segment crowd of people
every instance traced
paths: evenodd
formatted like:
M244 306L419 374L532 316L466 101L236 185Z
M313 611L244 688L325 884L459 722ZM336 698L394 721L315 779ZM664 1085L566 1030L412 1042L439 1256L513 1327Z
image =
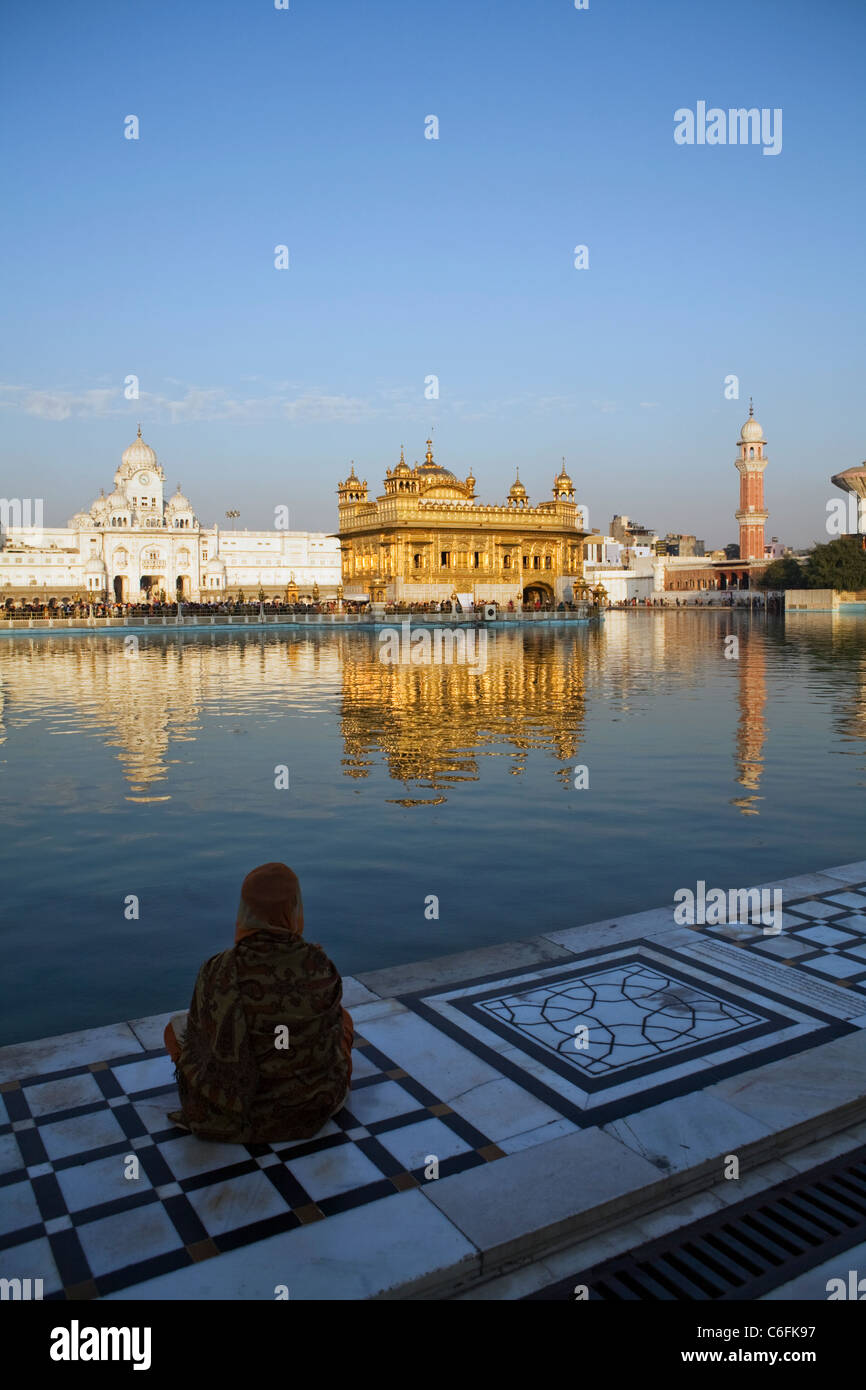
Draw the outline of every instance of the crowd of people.
M371 602L350 599L287 602L280 600L244 600L228 598L221 600L168 602L164 601L125 603L99 601L93 602L78 598L72 600L26 601L5 600L5 612L8 617L33 618L107 617L112 618L155 616L271 615L324 614L339 612L355 614L370 612ZM386 615L421 613L461 613L465 611L459 600L445 599L441 601L386 603L384 607ZM523 605L523 611L553 611L553 604L537 601ZM516 607L513 600L504 605L490 599L491 604L499 610L514 612ZM557 611L578 611L579 604L560 602L556 607ZM487 606L487 601L478 600L469 611L480 610Z
M756 591L727 592L699 595L692 599L677 596L649 597L639 600L635 597L606 604L610 609L657 608L667 609L674 608L749 608L756 611L779 612L783 609L783 596L775 593L766 594Z
M460 613L467 611L459 600L445 599L441 601L417 602L390 602L385 605L385 615L420 613ZM478 599L474 601L468 611L479 611L491 606L499 611L516 612L516 604L511 600L504 605L495 600ZM522 605L522 612L554 611L554 604L538 600ZM560 602L556 607L556 611L578 611L579 604Z
M371 612L370 601L346 600L299 601L226 599L203 601L117 603L76 600L23 601L5 600L6 617L36 619L92 617L113 618L242 615L284 616L337 613L362 614ZM780 612L783 606L783 595L738 591L688 598L671 595L603 602L603 607L612 610L644 608L747 607L757 611ZM465 611L458 599L426 602L391 602L384 605L385 615L394 616L427 613L460 614ZM589 601L581 603L560 601L557 605L537 599L522 606L522 612L577 612L585 610ZM512 613L517 610L513 600L504 605L491 601L478 600L469 611L481 611L491 605L499 611Z
M339 606L337 600L321 602L245 601L226 599L221 601L195 602L184 600L180 602L141 602L135 603L93 602L78 599L69 601L27 602L18 603L8 599L5 605L7 616L43 618L76 617L108 617L115 618L153 616L242 615L285 615L303 613L327 613L337 611ZM359 611L368 605L344 603L342 611Z

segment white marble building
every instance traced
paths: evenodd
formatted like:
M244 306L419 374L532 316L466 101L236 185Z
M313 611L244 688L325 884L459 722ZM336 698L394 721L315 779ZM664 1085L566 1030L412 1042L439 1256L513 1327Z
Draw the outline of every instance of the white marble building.
M334 596L341 581L340 540L324 533L289 531L226 531L202 525L180 488L165 500L165 474L153 449L142 440L140 428L136 439L124 452L109 496L102 492L89 509L77 512L64 529L41 526L41 507L4 502L0 540L0 599L90 596L122 602L139 602L158 598L214 599L239 590L254 600L262 589L267 598L284 598L288 586L294 587L300 596Z

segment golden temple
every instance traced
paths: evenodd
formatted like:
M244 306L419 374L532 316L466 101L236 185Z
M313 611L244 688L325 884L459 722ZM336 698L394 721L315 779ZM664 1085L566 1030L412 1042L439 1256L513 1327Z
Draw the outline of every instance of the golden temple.
M476 603L554 606L579 599L583 586L583 545L588 535L585 509L576 503L574 485L564 466L553 482L553 499L532 506L518 474L504 505L482 505L476 498L473 474L461 480L434 460L430 438L424 464L407 465L402 447L398 464L386 472L383 494L370 500L366 481L357 478L353 463L348 478L338 484L339 531L345 597L382 602L431 603L470 595Z

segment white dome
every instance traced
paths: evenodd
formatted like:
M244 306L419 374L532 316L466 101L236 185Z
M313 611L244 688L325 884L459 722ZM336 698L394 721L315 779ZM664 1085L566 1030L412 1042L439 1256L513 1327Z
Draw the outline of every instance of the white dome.
M753 408L750 404L749 418L743 425L740 434L741 441L750 442L758 442L765 443L762 427L758 421L754 419Z
M93 556L86 562L85 569L86 574L104 574L106 570L105 562L101 557Z
M79 512L74 515L69 523L72 528L79 529L85 529L93 526L93 518L91 514L83 512Z
M106 512L109 506L108 499L105 497L104 492L101 492L99 497L95 500L90 509L91 515L100 515Z
M207 573L218 574L225 574L225 565L221 556L218 554L212 557L207 563L205 568Z
M122 460L124 467L131 471L140 468L157 469L157 457L153 449L144 442L141 436L141 430L139 426L137 438L123 453Z
M128 501L124 493L120 489L116 489L106 500L107 509L111 511L126 511L129 507Z
M191 511L191 505L188 498L181 492L179 484L177 490L169 500L167 505L169 510L173 512L178 511Z

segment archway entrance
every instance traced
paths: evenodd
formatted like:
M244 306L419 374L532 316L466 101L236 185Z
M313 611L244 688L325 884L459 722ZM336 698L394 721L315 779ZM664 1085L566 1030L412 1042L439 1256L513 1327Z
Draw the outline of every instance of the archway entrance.
M123 603L127 601L127 576L117 575L113 581L113 590L115 601L119 603Z
M554 597L553 589L548 584L538 581L527 584L523 591L523 605L529 608L534 608L537 603L543 606L548 605L552 606Z
M189 576L183 575L178 575L176 582L176 594L178 599L188 599L190 592L190 583Z
M142 575L140 581L140 589L142 597L148 602L154 601L162 587L162 576L156 575Z

